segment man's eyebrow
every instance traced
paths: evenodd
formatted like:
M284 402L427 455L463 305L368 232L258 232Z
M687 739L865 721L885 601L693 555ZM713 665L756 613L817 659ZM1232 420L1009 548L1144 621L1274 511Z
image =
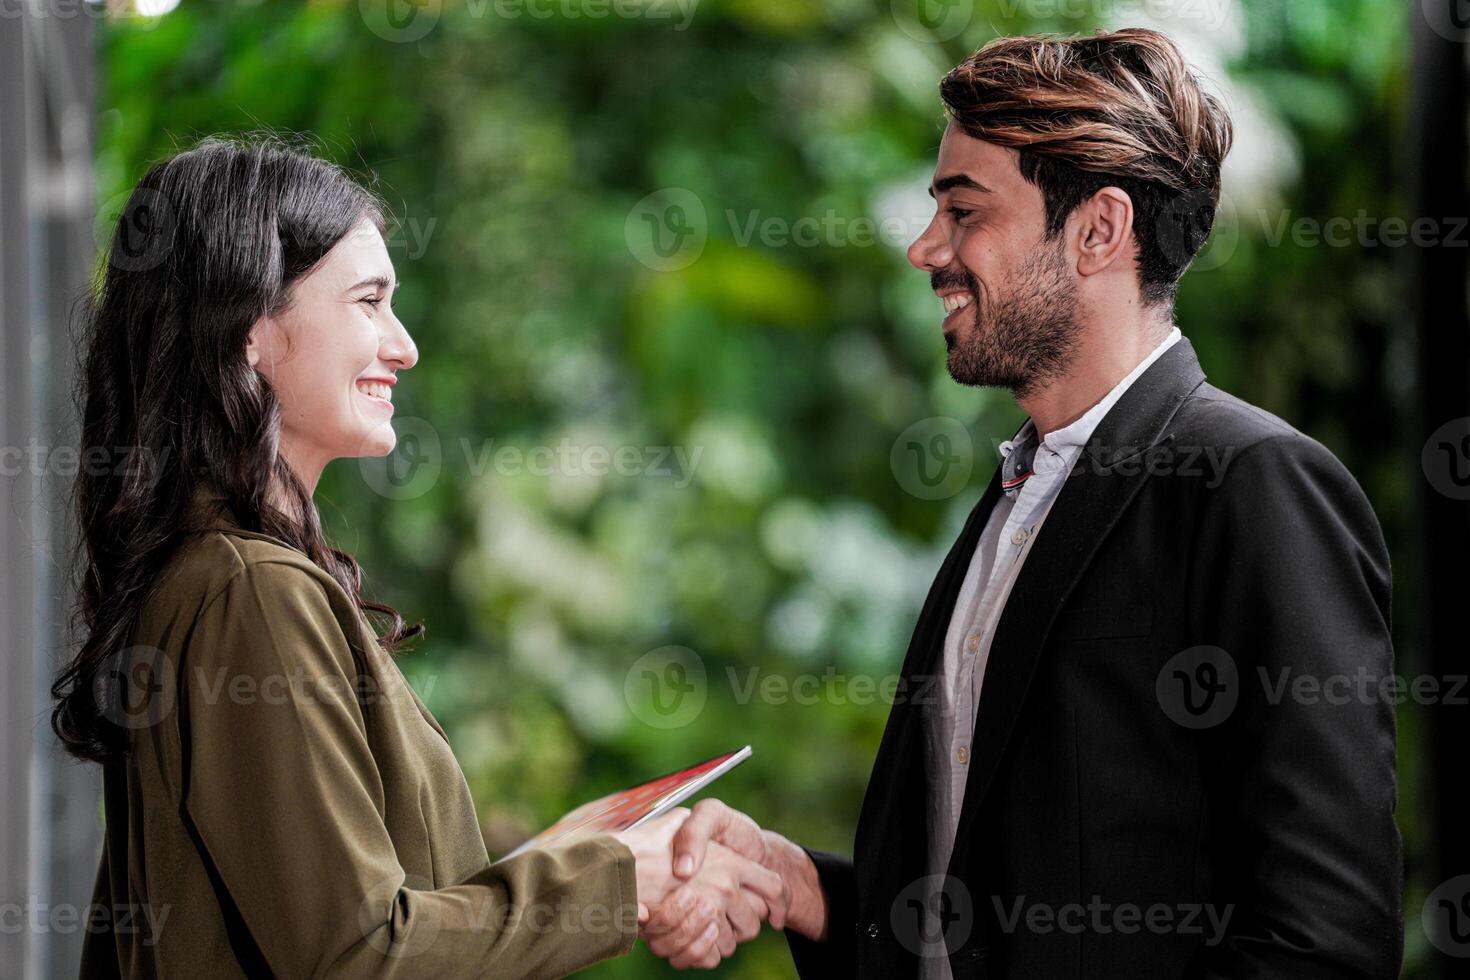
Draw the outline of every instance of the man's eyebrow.
M989 193L990 189L965 173L961 173L938 178L933 182L929 190L931 196L959 187Z
M392 281L386 277L379 275L366 278L348 287L348 291L352 291L367 286L375 286L381 289L388 290L393 287Z

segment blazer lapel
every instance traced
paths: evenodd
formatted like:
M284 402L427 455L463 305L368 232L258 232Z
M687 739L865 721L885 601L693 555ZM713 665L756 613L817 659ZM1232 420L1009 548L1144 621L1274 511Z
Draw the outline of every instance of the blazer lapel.
M998 466L988 488L971 512L962 531L936 575L914 629L901 672L902 684L890 712L861 809L854 849L864 905L886 910L895 895L927 865L928 830L925 816L930 801L925 779L925 718L928 711L936 710L941 670L940 658L949 621L980 535L1001 492Z
M1098 426L1079 458L1031 547L997 625L981 689L971 750L971 763L951 867L959 866L971 826L995 775L1024 701L1051 624L1101 543L1147 478L1148 466L1119 466L1172 437L1163 432L1186 397L1205 379L1189 339L1181 338L1138 377Z

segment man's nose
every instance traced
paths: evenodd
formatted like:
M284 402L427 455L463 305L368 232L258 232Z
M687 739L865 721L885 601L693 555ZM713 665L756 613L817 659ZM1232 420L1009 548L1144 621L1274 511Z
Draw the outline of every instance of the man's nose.
M939 228L938 215L909 247L907 251L907 259L915 268L925 271L933 272L951 265L954 260L953 250Z

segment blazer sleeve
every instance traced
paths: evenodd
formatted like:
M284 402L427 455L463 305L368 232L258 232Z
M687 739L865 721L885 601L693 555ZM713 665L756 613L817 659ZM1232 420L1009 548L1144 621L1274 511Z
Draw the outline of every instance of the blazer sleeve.
M245 928L260 971L287 977L558 977L630 949L635 939L637 898L632 853L610 836L555 850L534 851L488 866L449 888L410 878L399 864L384 819L384 794L357 691L358 664L321 584L305 570L281 561L245 565L201 613L185 649L181 689L181 744L186 755L183 809L192 834L207 860L227 915ZM258 698L232 698L220 681L242 675L257 681Z
M1201 947L1188 976L1210 978L1280 977L1391 980L1399 975L1402 947L1402 853L1396 822L1396 736L1392 684L1393 654L1390 633L1390 562L1377 521L1360 487L1332 454L1310 438L1294 433L1265 439L1242 450L1202 509L1191 573L1189 612L1192 637L1235 666L1239 699L1225 719L1203 733L1215 893L1229 915L1223 942Z
M853 863L850 859L820 851L805 849L815 865L828 907L827 937L820 943L811 941L791 931L786 932L789 947L799 976L804 980L849 980L856 975L856 939L854 931L857 925L856 878Z

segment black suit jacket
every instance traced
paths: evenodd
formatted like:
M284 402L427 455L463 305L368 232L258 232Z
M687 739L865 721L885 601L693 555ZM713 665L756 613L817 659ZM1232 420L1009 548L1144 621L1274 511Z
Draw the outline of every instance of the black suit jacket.
M1034 542L999 622L983 679L961 819L942 903L922 903L927 849L924 713L937 705L929 678L941 675L942 646L957 594L1000 487L994 478L939 572L919 618L862 809L853 861L813 852L829 901L829 938L821 945L790 937L801 977L915 977L922 955L948 955L955 978L1396 978L1402 951L1402 864L1396 805L1389 559L1376 517L1356 482L1328 450L1275 417L1207 384L1190 342L1182 338L1141 375L1097 427Z

